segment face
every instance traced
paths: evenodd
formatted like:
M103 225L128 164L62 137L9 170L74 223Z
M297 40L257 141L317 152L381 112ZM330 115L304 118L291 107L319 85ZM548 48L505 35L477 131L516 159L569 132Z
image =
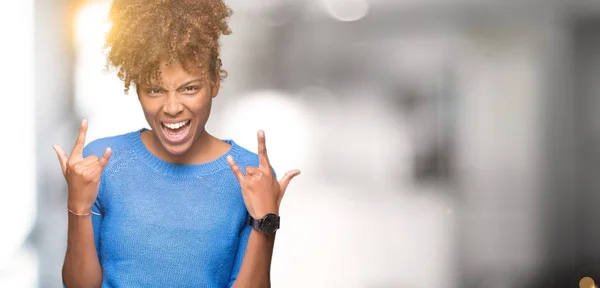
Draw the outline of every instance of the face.
M149 85L143 83L137 87L138 97L147 121L151 128L156 140L166 152L174 156L182 155L189 151L203 134L211 109L212 99L218 94L219 84L217 80L215 86L211 85L210 79L204 77L201 68L185 70L180 64L174 63L167 65L163 62L160 66L161 83L157 81Z

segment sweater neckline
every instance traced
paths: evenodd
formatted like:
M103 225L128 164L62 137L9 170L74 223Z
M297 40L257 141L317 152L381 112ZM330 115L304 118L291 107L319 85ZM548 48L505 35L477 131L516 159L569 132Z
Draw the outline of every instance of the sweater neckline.
M177 164L169 162L159 158L151 152L149 150L143 142L141 137L141 133L148 130L147 128L143 128L130 133L130 142L132 143L132 147L138 157L149 166L161 173L176 177L197 177L209 175L217 172L225 168L230 169L226 159L227 155L232 155L235 159L237 155L240 155L241 147L236 144L232 139L221 140L231 145L229 150L218 158L208 162L197 164Z

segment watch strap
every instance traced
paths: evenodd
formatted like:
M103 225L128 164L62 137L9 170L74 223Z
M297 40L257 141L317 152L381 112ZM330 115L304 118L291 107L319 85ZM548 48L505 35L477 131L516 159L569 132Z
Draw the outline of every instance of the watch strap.
M254 229L258 231L261 231L261 225L262 219L254 219L251 215L249 218L248 224Z

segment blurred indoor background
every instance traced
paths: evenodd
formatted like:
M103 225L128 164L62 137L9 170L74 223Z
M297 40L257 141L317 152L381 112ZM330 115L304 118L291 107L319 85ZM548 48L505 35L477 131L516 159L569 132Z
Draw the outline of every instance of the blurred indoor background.
M265 129L272 163L279 174L296 167L304 171L291 185L282 206L283 228L278 234L272 269L272 287L371 287L375 288L434 287L577 287L581 277L590 276L600 282L600 220L594 207L600 203L600 175L594 174L600 163L600 0L225 0L235 12L230 22L233 34L222 39L223 63L229 74L214 105L208 129L221 138L231 139L256 152L255 131ZM103 37L110 25L106 20L110 0L0 0L0 50L4 65L0 72L3 133L0 148L0 287L61 287L61 267L65 251L67 227L66 187L52 144L71 148L81 117L90 120L88 140L124 133L147 126L134 93L124 96L122 84L113 73L104 72Z

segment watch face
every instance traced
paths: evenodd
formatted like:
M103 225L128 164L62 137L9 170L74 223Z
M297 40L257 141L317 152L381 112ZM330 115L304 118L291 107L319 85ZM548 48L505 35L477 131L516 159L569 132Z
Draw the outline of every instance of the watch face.
M271 234L276 232L279 228L279 216L278 216L274 214L268 214L261 220L263 220L261 226L261 230L265 233Z

